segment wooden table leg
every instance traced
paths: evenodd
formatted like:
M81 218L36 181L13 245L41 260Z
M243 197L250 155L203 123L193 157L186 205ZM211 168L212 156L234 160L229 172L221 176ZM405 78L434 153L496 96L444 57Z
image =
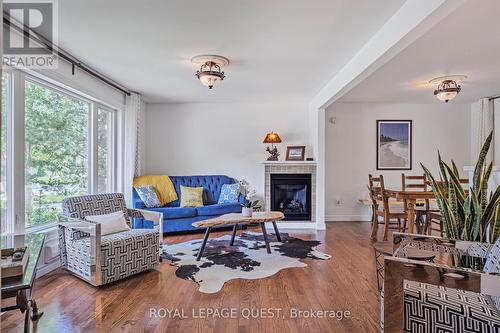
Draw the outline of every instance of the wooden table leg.
M276 237L279 242L283 242L282 241L279 231L277 227L277 225L276 221L273 221L272 223L273 225Z
M207 227L203 241L201 246L198 252L197 258L196 261L199 261L201 258L205 247L209 236L210 230L211 232L211 227Z
M234 244L234 240L236 235L238 223L237 225L236 223L233 227L233 228L230 244L232 247Z
M266 245L267 253L270 254L271 252L270 246L266 230L265 223L260 223L264 239Z
M415 206L416 200L414 199L407 199L407 205L408 225L408 233L414 233L415 215Z

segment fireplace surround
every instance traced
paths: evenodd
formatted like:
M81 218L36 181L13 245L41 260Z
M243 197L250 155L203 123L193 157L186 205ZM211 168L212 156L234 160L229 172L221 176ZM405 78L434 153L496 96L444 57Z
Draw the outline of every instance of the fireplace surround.
M298 228L313 228L316 223L317 208L316 195L316 189L317 169L315 161L263 161L264 201L264 210L271 210L271 176L278 174L284 174L288 175L295 174L309 174L311 179L310 192L310 202L311 206L309 210L311 214L310 218L304 218L293 220L288 220L286 223L287 226L295 226Z

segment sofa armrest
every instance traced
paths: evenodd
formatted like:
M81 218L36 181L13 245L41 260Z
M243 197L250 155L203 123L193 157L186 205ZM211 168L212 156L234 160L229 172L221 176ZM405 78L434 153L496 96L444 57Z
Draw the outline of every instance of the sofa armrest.
M163 213L159 212L142 209L127 209L128 214L130 217L147 219L152 221L161 226L163 219Z
M133 202L133 208L140 209L146 208L146 207L143 201L139 198L135 198Z
M146 207L143 201L142 201L135 188L132 188L132 203L133 207L131 208L141 209L146 208Z
M483 273L463 268L449 266L426 262L394 257L384 257L384 312L382 315L384 319L384 328L386 333L397 332L403 332L403 314L404 280L407 280L479 293L487 294L491 296L500 296L500 276L496 275Z

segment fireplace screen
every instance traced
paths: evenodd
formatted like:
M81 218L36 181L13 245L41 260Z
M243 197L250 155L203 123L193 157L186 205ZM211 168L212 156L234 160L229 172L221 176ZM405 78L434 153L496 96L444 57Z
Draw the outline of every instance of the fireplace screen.
M271 209L274 211L282 211L285 216L285 220L311 220L311 174L271 174Z

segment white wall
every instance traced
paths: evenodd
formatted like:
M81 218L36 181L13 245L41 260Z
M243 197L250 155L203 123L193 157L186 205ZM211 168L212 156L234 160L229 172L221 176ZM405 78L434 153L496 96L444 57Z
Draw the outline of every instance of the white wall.
M145 173L150 174L184 175L203 174L224 174L238 179L245 178L257 190L259 197L263 199L263 167L261 163L267 158L266 145L262 143L266 133L272 130L278 132L283 141L278 147L281 154L279 159L285 159L286 145L306 145L306 155L310 157L307 104L287 103L194 103L192 104L147 104L146 137L146 160Z
M437 172L437 150L439 149L444 160L453 159L461 171L465 165L470 165L470 105L444 104L351 104L335 103L326 110L326 220L369 220L370 210L357 203L359 199L367 197L368 174L383 174L387 187L401 188L401 173L412 174L422 174L420 161L434 172ZM413 123L413 169L405 171L376 171L376 120L411 119ZM335 117L335 125L330 122L330 117ZM337 200L341 201L341 205L336 205Z

